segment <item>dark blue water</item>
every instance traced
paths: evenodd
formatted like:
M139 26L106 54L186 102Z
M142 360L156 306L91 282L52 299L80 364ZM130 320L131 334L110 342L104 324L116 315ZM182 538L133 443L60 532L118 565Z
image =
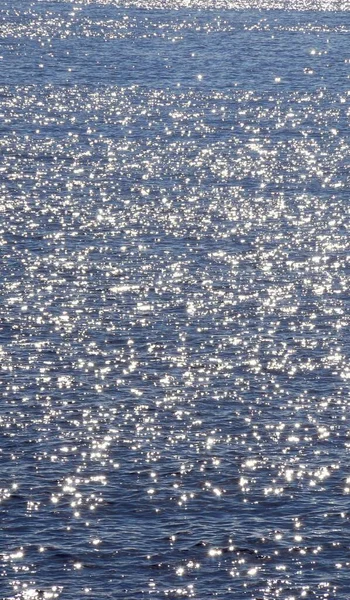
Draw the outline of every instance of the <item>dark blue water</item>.
M299 598L345 600L349 597L350 542L349 299L350 13L347 4L319 2L292 5L276 3L173 2L123 3L82 0L78 2L5 0L0 9L0 148L1 356L0 447L0 596L3 600L161 598L288 600Z

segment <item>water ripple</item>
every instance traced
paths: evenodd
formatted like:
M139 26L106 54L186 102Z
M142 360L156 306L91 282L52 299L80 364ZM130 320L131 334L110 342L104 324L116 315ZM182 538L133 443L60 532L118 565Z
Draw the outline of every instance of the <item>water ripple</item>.
M302 11L247 10L248 4L195 5L184 11L185 2L137 7L137 3L84 2L4 2L1 27L3 78L0 91L2 125L0 179L1 314L0 318L2 471L0 497L3 534L0 544L1 595L7 599L176 597L203 598L234 596L241 598L347 598L350 472L348 468L349 290L349 160L348 20L344 2L294 6Z

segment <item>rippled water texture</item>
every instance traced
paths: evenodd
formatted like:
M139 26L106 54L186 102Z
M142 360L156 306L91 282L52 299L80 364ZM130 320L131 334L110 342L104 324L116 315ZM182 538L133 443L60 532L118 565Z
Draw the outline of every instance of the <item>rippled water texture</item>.
M350 566L349 291L349 187L350 15L348 2L314 2L311 10L253 10L259 3L216 3L160 2L145 4L84 0L74 2L6 0L1 3L0 90L1 137L0 202L1 278L0 348L1 355L0 450L0 597L4 599L137 600L145 597L238 600L349 599Z

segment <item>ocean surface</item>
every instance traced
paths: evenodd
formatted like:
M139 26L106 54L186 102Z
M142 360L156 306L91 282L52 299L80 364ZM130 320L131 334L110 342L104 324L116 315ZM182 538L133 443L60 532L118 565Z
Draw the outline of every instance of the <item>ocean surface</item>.
M5 600L139 600L150 597L234 600L348 600L350 592L349 232L350 216L350 1L151 0L122 2L107 0L2 0L0 11L0 360L0 599Z

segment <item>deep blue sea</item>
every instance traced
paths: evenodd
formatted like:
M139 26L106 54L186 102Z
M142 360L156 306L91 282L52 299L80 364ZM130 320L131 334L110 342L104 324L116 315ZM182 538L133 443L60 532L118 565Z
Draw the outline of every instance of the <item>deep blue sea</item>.
M0 600L126 600L191 598L195 600L348 600L350 596L350 334L349 330L350 120L350 2L345 0L1 0L0 19Z

